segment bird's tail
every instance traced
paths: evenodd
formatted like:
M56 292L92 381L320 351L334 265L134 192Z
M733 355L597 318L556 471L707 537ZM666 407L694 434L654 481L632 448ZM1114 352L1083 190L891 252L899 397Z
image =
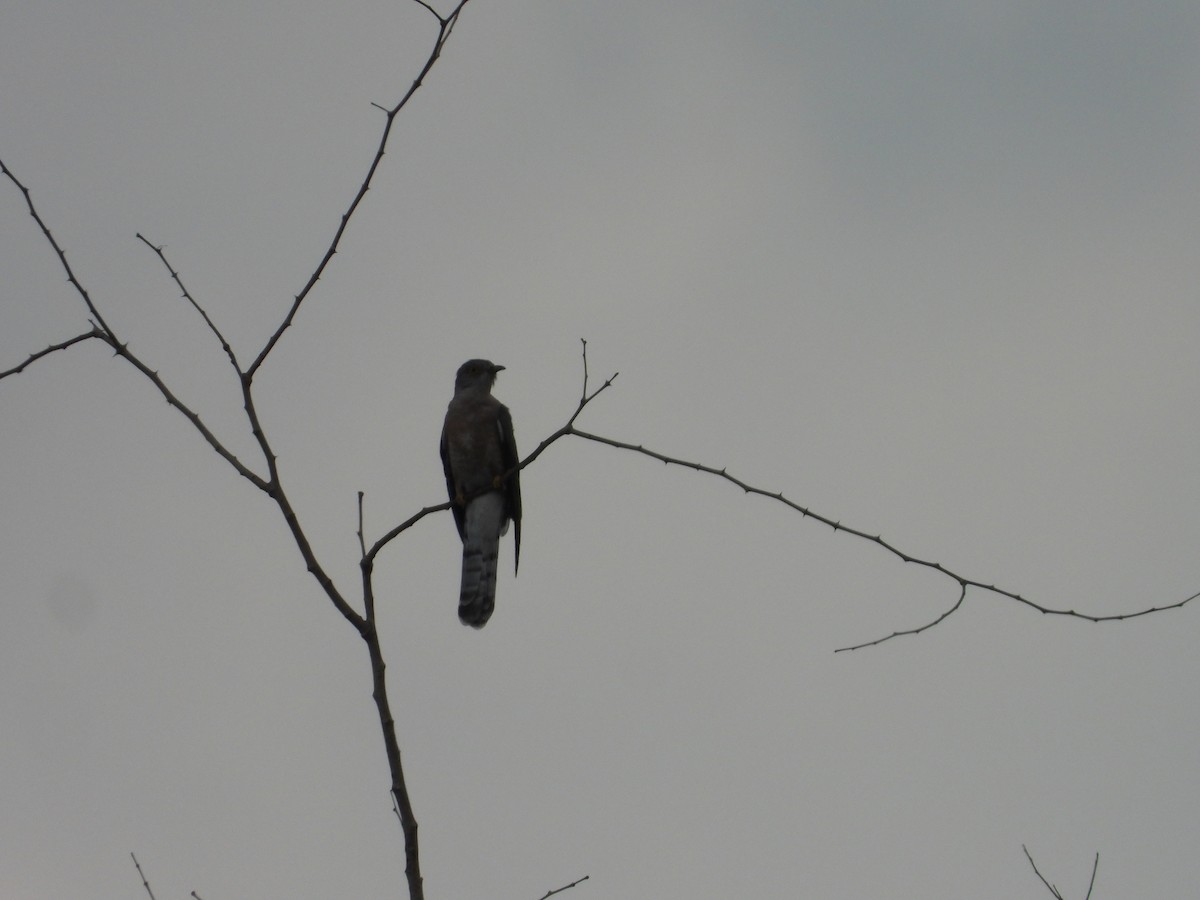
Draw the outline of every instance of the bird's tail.
M462 574L458 616L462 622L475 628L482 628L491 616L494 608L499 538L505 526L504 499L499 493L492 492L478 497L470 502L465 513Z

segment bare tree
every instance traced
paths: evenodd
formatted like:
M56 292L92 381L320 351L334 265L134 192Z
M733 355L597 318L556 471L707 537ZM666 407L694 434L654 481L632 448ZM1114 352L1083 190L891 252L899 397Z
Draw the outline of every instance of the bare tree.
M397 117L434 69L469 0L462 0L444 16L423 0L413 0L435 18L438 30L431 49L410 88L390 107L379 106L386 119L362 180L336 225L326 249L273 332L251 359L240 358L218 323L193 295L161 246L139 232L136 236L155 256L221 350L236 376L247 425L255 441L258 459L250 461L240 458L187 401L178 395L146 358L123 340L121 329L106 315L101 302L92 296L36 205L31 189L0 159L0 171L20 193L29 212L84 307L87 328L33 353L0 373L0 379L18 375L34 364L88 342L98 341L147 380L169 405L182 414L211 449L245 480L274 503L309 572L331 604L362 639L370 664L372 693L389 770L391 798L403 832L408 896L413 900L424 897L417 820L406 781L400 742L389 696L385 657L377 626L374 575L380 554L398 537L428 515L449 510L450 502L430 503L373 540L364 532L363 495L359 494L358 542L361 583L353 592L335 583L326 564L317 556L279 470L275 447L261 421L254 389L255 381L332 261L381 164ZM575 425L589 404L614 384L616 372L594 387L588 368L587 344L584 340L581 353L582 375L578 402L561 427L544 438L517 468L528 467L561 438L573 437L711 475L751 494L770 499L828 528L872 544L905 563L935 571L957 588L946 611L931 620L841 649L860 649L931 629L961 608L971 590L1009 601L1039 613L1091 622L1114 622L1182 607L1200 596L1200 591L1182 599L1116 614L1099 615L1041 604L1015 591L961 573L937 561L910 554L878 533L846 525L772 490L755 485L721 468L663 453L645 446L582 430ZM586 876L545 894L551 896L587 880ZM150 884L137 866L147 892Z

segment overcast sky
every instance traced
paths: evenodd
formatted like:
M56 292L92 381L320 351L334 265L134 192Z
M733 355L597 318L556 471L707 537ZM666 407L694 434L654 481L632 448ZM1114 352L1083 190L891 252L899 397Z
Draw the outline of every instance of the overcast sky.
M719 468L957 571L1054 607L1107 615L1175 602L1199 590L1200 7L1188 2L918 2L475 0L394 133L385 161L339 252L257 381L259 407L293 499L329 572L351 596L357 587L356 491L365 491L369 538L444 497L436 442L458 364L479 355L506 365L497 385L526 453L570 416L580 391L580 338L587 338L593 379L621 372L579 426ZM957 585L720 480L579 440L559 442L523 474L526 515L520 578L505 540L495 617L477 634L455 617L461 548L448 514L426 518L379 557L380 620L430 898L530 900L587 873L570 898L815 897L1048 897L1020 852L1023 842L1066 897L1082 897L1098 851L1097 898L1189 896L1200 881L1196 697L1200 606L1105 626L1048 616L980 591L936 629L849 654L833 650L929 622L956 601ZM311 581L275 507L231 470L133 369L90 341L0 383L0 893L5 899L145 896L128 854L136 851L158 899L397 897L404 864L362 644ZM0 156L24 182L107 320L250 466L262 471L224 355L137 232L159 245L244 358L256 354L320 259L373 154L384 116L419 72L437 28L416 4L60 2L0 9ZM0 183L0 370L88 327L86 313L11 183Z

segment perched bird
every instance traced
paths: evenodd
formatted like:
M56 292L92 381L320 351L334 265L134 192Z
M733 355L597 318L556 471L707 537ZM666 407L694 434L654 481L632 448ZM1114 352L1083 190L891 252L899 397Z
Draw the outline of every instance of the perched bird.
M494 609L499 537L507 532L510 520L514 525L514 575L519 565L521 522L521 497L517 466L519 462L510 411L490 393L497 373L506 367L481 359L471 359L457 370L454 395L448 406L439 447L451 506L463 547L459 616L463 623L479 629L485 625Z

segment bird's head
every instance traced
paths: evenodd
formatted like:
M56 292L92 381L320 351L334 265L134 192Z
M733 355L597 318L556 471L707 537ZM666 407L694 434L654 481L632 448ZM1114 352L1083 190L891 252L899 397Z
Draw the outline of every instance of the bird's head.
M456 393L465 389L481 389L485 391L490 391L498 372L504 370L504 366L495 364L488 360L482 359L471 359L461 365L456 374L455 389Z

